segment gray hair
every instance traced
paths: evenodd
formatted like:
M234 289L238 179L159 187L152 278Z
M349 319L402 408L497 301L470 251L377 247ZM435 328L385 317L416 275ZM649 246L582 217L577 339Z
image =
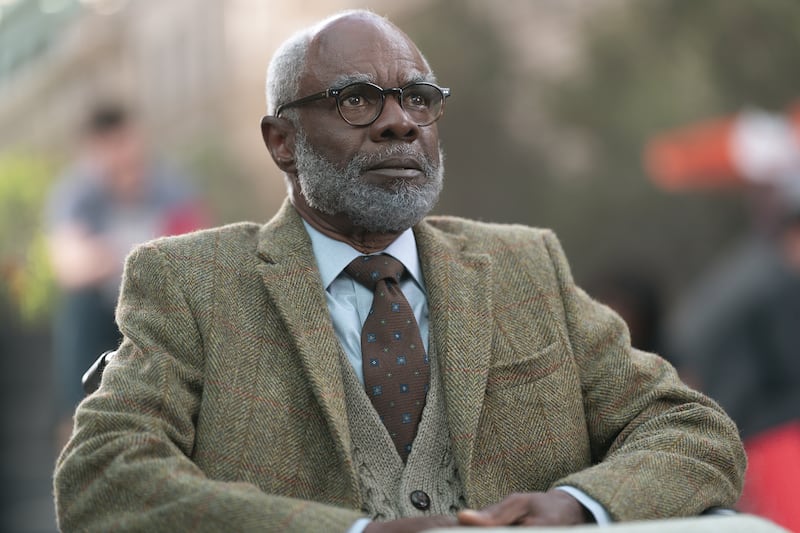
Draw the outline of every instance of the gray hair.
M311 40L316 32L316 28L311 26L294 34L280 46L273 56L267 69L266 86L267 113L273 115L279 103L285 103L297 98L300 77L305 67L307 53Z
M383 22L393 26L391 22L386 18L366 9L352 9L339 12L307 28L298 31L281 44L274 54L267 69L266 86L267 113L271 115L275 113L277 106L298 98L300 79L305 67L309 46L314 37L323 27L340 18L355 14L378 19ZM285 116L291 120L295 118L294 109L287 109ZM429 64L423 55L422 60L428 72L432 73Z

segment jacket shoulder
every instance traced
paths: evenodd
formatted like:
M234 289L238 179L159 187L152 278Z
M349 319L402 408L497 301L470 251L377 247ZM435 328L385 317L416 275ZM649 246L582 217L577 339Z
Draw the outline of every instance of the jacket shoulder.
M213 253L217 258L221 255L255 255L257 247L259 235L262 225L250 222L241 222L197 231L176 236L161 237L143 244L137 248L155 248L168 257L175 259L188 259L208 257Z
M443 239L457 243L469 251L476 252L494 253L500 249L533 247L540 248L543 252L552 243L558 243L556 236L550 229L533 227L517 224L490 223L451 216L432 216L425 219L425 223Z

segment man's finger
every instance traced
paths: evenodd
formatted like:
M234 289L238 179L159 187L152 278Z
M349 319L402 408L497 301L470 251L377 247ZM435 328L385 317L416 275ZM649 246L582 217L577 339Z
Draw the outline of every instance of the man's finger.
M485 508L481 510L462 510L456 514L460 525L481 526L498 526L511 525L516 523L528 514L528 503L525 495L519 494L512 494L496 504Z
M478 510L465 509L458 512L456 516L460 525L471 526L487 526L496 525L491 522L491 517Z

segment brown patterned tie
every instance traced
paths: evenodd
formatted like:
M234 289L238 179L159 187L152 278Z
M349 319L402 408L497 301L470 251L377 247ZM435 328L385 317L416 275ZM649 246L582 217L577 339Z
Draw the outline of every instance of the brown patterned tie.
M389 255L359 256L345 268L346 273L359 283L374 291L373 304L362 330L361 340L363 369L366 392L393 440L400 456L405 462L410 451L425 402L430 373L429 362L412 309L399 287L398 283L405 271L403 264Z

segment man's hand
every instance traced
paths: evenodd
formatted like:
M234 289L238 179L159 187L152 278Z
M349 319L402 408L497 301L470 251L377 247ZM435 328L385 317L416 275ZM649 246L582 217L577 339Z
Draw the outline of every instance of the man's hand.
M101 237L93 236L86 229L79 225L74 224L55 231L49 238L49 250L54 274L58 283L62 286L69 289L79 289L92 286L117 276L121 273L124 256L120 256L108 242Z
M540 526L576 525L593 521L589 512L572 495L560 490L552 489L544 493L540 492L532 493L518 493L510 495L498 503L478 511L474 510L463 510L456 515L461 526L480 526L491 527L515 525Z
M407 518L384 522L372 522L364 529L364 533L414 533L435 528L453 527L458 525L457 519L445 516L433 516L431 517L423 517Z

